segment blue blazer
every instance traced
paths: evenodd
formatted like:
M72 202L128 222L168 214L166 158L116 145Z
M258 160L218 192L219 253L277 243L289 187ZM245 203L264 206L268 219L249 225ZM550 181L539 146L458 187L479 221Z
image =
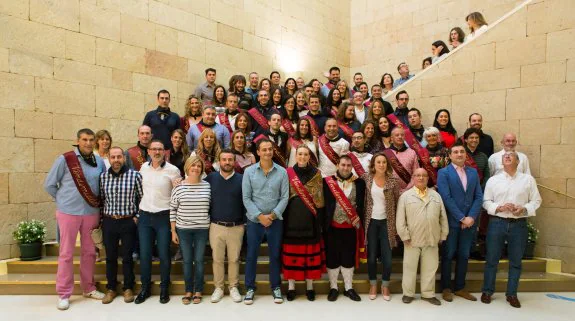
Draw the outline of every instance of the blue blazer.
M451 163L450 165L438 171L437 185L438 191L441 196L447 212L449 227L460 228L460 222L463 218L468 216L473 218L477 223L483 200L483 194L477 172L474 168L467 166L465 168L467 179L467 186L465 191L457 172Z

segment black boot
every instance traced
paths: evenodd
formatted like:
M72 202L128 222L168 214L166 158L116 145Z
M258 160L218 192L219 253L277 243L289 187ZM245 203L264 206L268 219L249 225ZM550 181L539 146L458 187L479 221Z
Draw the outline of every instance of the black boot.
M136 304L140 304L146 301L146 299L150 297L151 295L151 291L149 287L142 287L141 291L139 293L136 298L134 302Z
M161 304L165 304L169 302L170 301L169 290L168 288L161 288L160 297L160 302Z

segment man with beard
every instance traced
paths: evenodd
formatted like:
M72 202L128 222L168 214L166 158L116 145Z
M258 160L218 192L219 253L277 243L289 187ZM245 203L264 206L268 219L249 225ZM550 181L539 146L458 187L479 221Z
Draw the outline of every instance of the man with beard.
M281 123L281 116L277 113L275 113L270 116L268 123L269 129L255 138L253 146L259 141L263 139L268 139L272 142L273 152L273 161L277 164L285 168L287 163L286 154L286 148L288 141L288 134L284 132L280 131ZM256 152L254 149L254 155Z
M480 131L480 138L478 147L477 147L479 151L483 153L489 158L494 152L494 143L492 137L489 135L484 133L482 129L482 115L478 113L474 113L469 116L469 127L477 129Z
M255 132L254 137L258 137L259 135L264 133L269 129L268 120L272 114L279 112L270 106L270 95L268 91L264 90L259 90L257 97L257 102L255 107L250 109L247 113L251 116L252 130Z
M234 93L237 97L237 102L238 108L244 110L248 110L251 106L253 102L253 96L245 91L246 81L245 77L242 75L234 75L230 80L230 86L228 96Z
M329 78L328 76L329 81L322 86L320 92L323 97L327 97L328 96L331 89L337 86L337 84L340 80L340 69L334 66L330 68L329 73Z
M125 161L127 167L136 171L139 171L143 163L150 160L148 153L149 144L152 139L152 135L150 126L143 125L138 128L138 140L137 145L130 148L125 151Z
M396 97L397 107L395 111L394 110L394 115L405 125L409 125L408 116L409 107L408 106L409 101L409 97L408 93L404 90L397 92Z
M228 129L223 125L219 124L215 122L216 118L216 111L215 107L211 106L205 106L202 115L202 120L198 123L191 126L186 137L186 141L189 147L192 151L196 149L200 135L207 128L211 128L215 132L217 140L221 147L222 148L228 148L230 144L230 133Z
M321 110L321 104L319 95L312 94L308 99L309 104L308 108L309 108L308 114L302 117L309 119L311 124L312 135L317 137L322 134L323 134L325 125L328 118Z
M360 130L352 135L352 145L350 151L352 152L347 155L352 159L352 163L354 170L354 174L360 177L368 171L369 164L373 156L367 149L369 147L366 143L365 135Z
M322 177L326 177L334 175L337 170L337 165L341 156L347 154L349 151L349 143L343 138L338 135L338 125L336 120L330 117L325 124L325 134L318 139L319 165L319 169L322 173Z

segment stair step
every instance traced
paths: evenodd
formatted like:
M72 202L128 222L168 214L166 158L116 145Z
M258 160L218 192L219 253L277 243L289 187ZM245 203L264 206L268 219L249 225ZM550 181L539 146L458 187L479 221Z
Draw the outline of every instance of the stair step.
M9 274L0 276L0 293L12 295L26 294L27 295L36 294L51 295L55 294L55 274ZM548 292L575 291L575 276L561 273L529 272L523 272L518 288L520 292ZM471 292L480 292L483 280L483 273L477 272L469 272L467 276L467 289ZM354 287L358 293L367 294L369 290L369 282L366 274L355 274ZM184 282L181 275L174 275L172 279L171 291L172 295L184 295ZM257 280L258 294L270 294L270 287L267 275L257 274ZM329 282L325 276L320 280L314 281L314 288L318 294L327 294L329 290ZM393 293L401 293L401 273L393 273L391 277L390 288ZM496 287L496 292L505 292L508 273L501 272L497 274ZM97 274L95 278L99 290L105 291L107 282L104 275ZM214 288L211 276L206 275L204 294L210 294ZM153 275L152 294L159 294L159 276ZM305 291L305 282L296 282L296 291L303 295ZM77 274L73 294L82 294ZM241 292L245 292L242 274L240 285ZM282 286L283 290L287 290L287 282L283 282ZM140 289L141 282L137 281L136 292ZM436 282L436 291L440 290L439 281ZM343 285L340 280L339 285L341 292L343 289ZM139 280L138 275L135 280Z
M13 261L7 263L8 274L56 274L58 263L58 257L54 256L48 256L36 261ZM530 259L522 261L522 267L524 272L546 272L546 261L539 259ZM261 255L258 260L257 269L257 273L261 273L265 274L269 272L269 258ZM469 260L468 272L483 272L485 261ZM179 275L183 274L183 269L182 262L172 262L171 275ZM402 273L402 259L398 258L392 260L392 271L398 273ZM105 274L105 262L96 262L95 274ZM211 258L206 258L205 267L205 275L212 275L212 262ZM501 260L499 267L499 271L508 271L509 265L508 260ZM152 262L152 274L160 274L159 262ZM74 269L75 273L79 273L80 262L78 257L74 257ZM367 273L367 264L361 264L358 273ZM240 273L244 273L245 269L245 262L240 263ZM139 262L136 262L134 271L139 274L140 268ZM122 272L122 264L120 259L118 270ZM381 264L377 270L381 270Z

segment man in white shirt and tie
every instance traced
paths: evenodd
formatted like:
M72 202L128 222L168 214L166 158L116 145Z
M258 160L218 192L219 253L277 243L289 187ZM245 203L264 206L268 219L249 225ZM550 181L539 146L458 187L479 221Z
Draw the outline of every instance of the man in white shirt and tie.
M509 271L506 297L511 306L519 309L521 305L517 297L517 290L521 272L521 262L528 238L527 225L527 218L534 216L542 201L535 180L531 175L523 173L518 169L521 163L520 158L517 152L511 151L503 154L501 161L503 165L503 171L489 179L485 189L483 205L490 216L486 244L487 250L481 301L489 305L492 296L495 291L495 283L497 268L503 247L506 241L509 261Z

